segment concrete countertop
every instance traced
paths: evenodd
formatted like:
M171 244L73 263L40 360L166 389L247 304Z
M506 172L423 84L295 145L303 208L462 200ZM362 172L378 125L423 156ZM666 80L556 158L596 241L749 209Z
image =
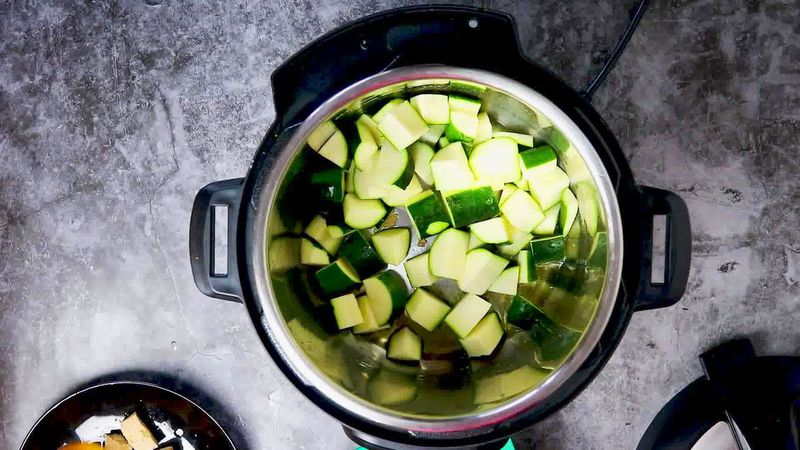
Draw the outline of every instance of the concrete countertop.
M231 412L225 423L255 449L352 448L338 424L299 394L279 372L261 345L243 306L203 297L192 284L186 238L194 193L207 182L244 175L258 143L274 117L269 76L276 66L319 34L365 14L406 3L390 1L232 1L214 5L161 0L99 2L9 1L0 3L0 355L0 448L16 448L38 416L78 385L106 373L156 368L200 387ZM695 355L717 343L734 336L750 336L761 353L800 354L798 296L800 289L800 27L796 1L663 1L654 2L625 54L594 101L620 142L640 182L679 192L689 205L694 231L693 265L686 297L675 307L636 314L616 353L596 380L571 405L516 438L519 448L633 448L657 410L682 387L702 373ZM518 22L523 47L531 58L549 67L575 87L584 86L622 30L631 2L487 1L478 4L512 13Z

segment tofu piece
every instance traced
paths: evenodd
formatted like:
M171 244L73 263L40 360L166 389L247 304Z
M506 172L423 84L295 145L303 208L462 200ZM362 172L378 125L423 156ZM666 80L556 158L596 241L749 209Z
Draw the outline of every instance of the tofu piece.
M153 450L157 448L158 444L154 437L140 418L137 413L133 413L122 421L121 426L121 430L124 437L133 449L134 450Z
M115 434L106 434L104 444L104 449L109 450L132 450L132 448L128 442L123 435L114 433Z

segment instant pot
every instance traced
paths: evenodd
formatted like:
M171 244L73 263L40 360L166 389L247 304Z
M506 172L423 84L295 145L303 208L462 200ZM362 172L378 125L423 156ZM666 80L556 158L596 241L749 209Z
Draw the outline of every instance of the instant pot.
M554 75L521 54L513 20L506 14L468 7L430 6L399 9L371 16L331 32L298 52L272 74L276 118L255 154L252 166L245 178L215 182L204 187L195 198L190 227L190 255L194 279L199 289L208 296L245 304L265 348L289 380L314 403L341 422L352 439L371 448L456 448L489 446L558 410L584 389L610 358L634 311L670 306L679 300L686 288L691 254L691 234L687 207L677 195L660 189L637 185L618 142L589 102L588 95L579 94ZM298 300L286 293L277 294L268 270L269 226L287 194L281 189L310 132L320 123L346 111L395 94L412 85L419 90L445 81L483 86L482 101L492 119L521 130L528 121L545 121L557 128L575 151L597 194L608 235L608 257L603 288L594 318L575 351L540 385L507 402L469 414L450 417L423 417L397 413L355 396L323 375L291 337L280 304ZM215 267L215 213L217 206L228 207L226 267ZM653 258L654 248L664 242L663 278L651 279L652 268L663 263ZM653 239L654 217L664 215L663 241Z

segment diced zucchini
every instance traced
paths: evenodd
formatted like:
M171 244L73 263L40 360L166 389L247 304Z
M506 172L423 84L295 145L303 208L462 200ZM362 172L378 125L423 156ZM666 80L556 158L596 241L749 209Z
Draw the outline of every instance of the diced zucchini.
M414 400L417 394L417 389L416 378L412 376L402 374L392 370L384 369L379 372L375 377L371 379L368 385L369 398L374 402L380 405L389 406L394 406L410 402Z
M532 240L530 244L530 249L534 260L537 265L549 263L559 263L564 261L565 257L565 239L561 236L553 236L551 237L536 239Z
M585 246L585 242L586 238L582 235L580 222L576 221L573 224L569 232L565 238L565 252L566 260L574 263L583 258L582 251Z
M549 171L540 171L535 177L528 180L530 194L542 209L548 209L560 202L563 190L569 188L570 180L566 173L559 168L555 168Z
M502 205L508 198L512 194L517 190L520 189L514 184L509 183L505 184L502 190L501 195L499 199L499 204Z
M380 120L376 120L379 129L389 142L398 149L404 149L413 143L428 131L428 126L409 102L403 101L387 112Z
M310 182L317 192L319 199L323 202L331 204L341 204L344 198L345 192L345 171L338 167L320 171L312 174Z
M496 314L491 312L485 316L480 321L465 338L460 339L461 345L470 357L477 357L490 355L500 342L504 334L504 331Z
M373 243L375 248L383 261L389 264L396 265L400 264L407 256L410 246L410 230L407 228L391 228L380 232L373 235Z
M584 229L590 236L594 236L598 228L599 207L595 188L588 181L575 184L571 187L577 199L579 207L580 215Z
M361 323L354 326L352 332L358 334L363 334L373 332L379 329L379 326L376 320L370 304L370 299L366 296L359 296L357 299L360 312L363 320Z
M398 105L404 102L404 100L400 98L394 98L386 103L381 109L372 116L373 121L378 124L383 120L388 113Z
M512 132L498 131L500 132L494 132L492 136L494 138L509 138L513 140L517 145L524 147L533 147L534 141L533 136L529 134L516 133Z
M559 165L569 176L572 185L585 181L592 182L593 177L580 153L573 147L569 147L567 151L563 153L559 153Z
M468 113L472 115L477 115L480 109L481 105L479 100L456 95L449 95L449 109L452 111L462 111Z
M351 147L356 167L361 170L367 170L374 154L378 151L378 145L372 133L364 123L356 123L357 135L354 139L351 140Z
M524 232L514 228L510 233L511 239L511 243L503 245L499 245L497 248L498 252L503 256L510 258L518 254L522 249L526 247L533 238L533 236L529 233Z
M593 238L588 265L602 268L606 266L608 249L607 236L607 232L603 231L604 232L597 232Z
M328 235L324 242L319 244L330 254L335 254L338 250L345 235L355 230L351 229L345 225L327 225L327 231Z
M447 229L439 235L430 248L430 270L432 274L438 277L453 279L458 279L462 276L466 259L469 237L469 233L455 229Z
M317 243L322 244L325 240L327 236L327 224L325 219L321 215L317 215L311 220L304 231L305 234L315 240Z
M501 244L508 243L510 240L509 231L504 219L501 217L497 217L469 225L470 232L476 236L481 242L492 244Z
M486 243L479 239L474 233L470 232L470 235L468 245L468 250L470 250L481 247L486 244Z
M369 169L373 171L372 177L380 185L395 185L401 188L405 188L410 182L414 174L414 170L413 163L410 158L408 152L405 148L397 148L386 141L381 147L376 165Z
M422 119L428 124L448 124L450 112L447 95L438 94L422 94L412 97L410 100L411 105L415 107Z
M318 270L315 275L320 286L326 294L338 294L355 288L361 281L361 279L351 265L344 258L339 258L333 263Z
M307 140L308 145L315 151L319 151L327 140L337 131L337 128L332 121L325 121L316 127L310 134Z
M323 249L316 246L311 240L302 237L300 247L300 262L305 265L322 266L330 264L330 259L328 253Z
M428 131L424 135L420 137L419 141L426 143L432 146L435 146L444 133L445 125L430 125Z
M437 147L438 145L439 149L442 149L446 147L450 144L450 141L445 137L447 136L441 136L437 142Z
M405 189L392 185L386 187L383 196L381 196L381 200L389 206L395 207L406 206L410 200L420 194L423 190L418 177L414 176L411 181Z
M337 129L326 142L322 146L319 150L319 154L332 162L338 166L343 168L347 166L348 152L347 142L343 134Z
M414 170L421 180L429 185L433 185L434 181L430 163L435 153L432 146L423 142L416 142L410 146L408 150L414 165Z
M363 320L357 299L354 294L348 294L332 299L331 302L336 322L340 330L354 326L363 322Z
M530 233L537 225L543 221L545 217L540 207L528 193L522 190L517 190L509 196L500 208L504 216L513 227L525 233Z
M429 261L430 253L426 252L406 261L404 265L409 281L412 287L416 288L418 287L429 286L437 282L439 278L431 273L430 270Z
M452 110L450 116L450 121L445 129L445 136L450 143L458 141L469 144L473 143L477 134L478 124L478 119L476 114L472 114L468 112L457 110Z
M521 250L517 256L518 264L520 268L518 282L521 283L529 283L535 281L537 278L536 266L530 250Z
M533 309L528 319L531 324L528 330L530 336L539 349L538 355L541 361L555 361L560 360L568 355L579 341L581 337L582 333L559 324L548 317L538 308L532 305Z
M363 113L356 121L356 123L366 127L370 131L373 136L374 140L376 144L381 145L385 139L382 133L378 130L378 125L373 118Z
M408 291L405 282L399 274L392 270L387 270L373 277L364 280L364 285L376 321L379 326L387 323L392 316L400 312L406 304L408 297Z
M437 234L450 226L450 222L449 217L445 208L442 204L438 196L431 190L426 190L421 193L407 202L406 208L413 224L420 237L423 238Z
M368 164L368 170L361 170L355 167L353 177L354 193L360 198L365 200L370 199L378 199L387 194L388 184L381 178L376 168L380 154L376 152L370 157L371 161Z
M445 318L444 321L460 338L466 338L491 308L491 304L480 297L476 295L468 293L461 298L456 305Z
M406 361L417 361L421 359L422 351L422 345L421 338L414 333L411 329L404 327L394 333L389 340L388 346L387 357L391 359Z
M519 153L520 167L522 171L522 177L527 180L534 179L539 172L546 172L551 170L557 168L557 158L555 153L550 146L545 145L533 148Z
M444 204L452 225L457 228L462 227L485 220L492 218L500 213L497 198L489 185L480 187L443 193Z
M516 295L512 300L506 312L506 321L510 324L525 330L529 330L533 323L532 318L536 311L536 307L528 299L521 295Z
M474 183L474 178L470 169L466 154L462 145L460 142L454 142L441 150L433 156L430 162L430 166L436 189L443 191L449 191L470 188Z
M345 174L345 193L355 192L354 180L355 170L356 170L354 161L353 163L352 161L349 167Z
M502 401L508 399L532 388L540 384L549 374L549 372L526 365L512 371L477 380L475 388L475 404L481 404L492 403Z
M550 125L545 128L542 131L546 141L551 144L553 148L562 154L568 151L570 147L570 143L562 133L552 125Z
M430 252L426 252L410 259L403 264L406 270L406 275L408 275L408 282L411 283L411 287L416 287L429 286L439 281L439 277L431 273L430 264Z
M345 223L349 226L358 229L362 229L369 228L377 224L386 214L386 209L381 201L373 199L363 200L354 194L347 194L345 197L343 207Z
M517 181L520 177L519 156L516 142L509 138L492 138L475 146L469 157L469 165L477 181L495 186L501 186L505 183Z
M485 249L480 248L469 251L466 256L462 274L458 279L458 285L461 290L465 292L481 295L487 291L489 287L508 265L509 261L492 253Z
M270 240L268 252L269 268L271 273L281 273L300 264L300 239L295 237L280 237Z
M362 231L358 230L347 235L344 239L339 249L339 256L345 258L358 274L362 278L372 275L385 268L386 264L379 255L370 243L366 234Z
M561 206L559 203L553 206L545 211L545 219L536 226L533 231L533 234L538 235L551 235L555 233L558 223Z
M513 266L505 269L494 281L489 287L487 291L503 294L512 295L516 295L519 281L519 276L520 268L517 266Z
M317 215L312 220L306 228L304 232L315 241L330 254L332 255L337 252L343 238L344 233L339 227L333 226L328 226L325 219L321 216ZM336 231L331 227L337 227Z
M412 320L427 330L432 331L440 324L451 309L448 304L421 288L417 288L406 305L406 312Z
M566 189L562 191L561 202L561 207L559 213L559 222L561 227L562 235L566 236L571 230L578 212L578 201L570 189Z
M475 139L476 144L483 142L491 138L493 133L491 120L486 112L478 113L478 127Z

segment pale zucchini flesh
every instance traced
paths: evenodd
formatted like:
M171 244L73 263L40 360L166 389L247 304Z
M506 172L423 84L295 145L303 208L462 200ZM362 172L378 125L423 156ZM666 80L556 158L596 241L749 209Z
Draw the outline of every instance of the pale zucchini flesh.
M430 286L437 282L439 278L430 272L429 262L430 252L427 252L410 259L404 263L404 266L411 286L415 288L418 287Z
M431 125L448 124L450 113L447 95L437 94L421 94L415 96L410 99L410 103L415 107L421 117L427 124Z
M379 329L379 326L376 320L370 304L370 299L366 296L362 296L357 298L358 305L363 319L361 323L353 326L353 333L360 334L370 333Z
M422 351L422 343L420 337L415 334L411 329L404 327L394 333L389 340L387 358L404 361L417 361L421 359Z
M522 190L517 190L509 196L506 201L499 207L504 216L513 227L525 233L529 233L540 223L545 219L545 215L536 201L526 192Z
M379 129L386 139L395 147L399 149L404 149L413 143L428 131L428 126L409 102L405 101L398 104L384 115L380 120L376 120Z
M331 300L336 323L340 330L352 327L363 322L363 320L357 299L354 294L347 294Z
M511 138L492 138L475 146L469 157L470 167L477 181L488 184L501 186L505 183L513 182L520 179L520 172L517 145Z
M401 263L407 256L410 244L410 230L407 228L392 228L376 233L372 238L373 245L382 259L388 264L397 265Z
M446 317L443 321L461 338L465 338L481 320L491 308L491 304L477 295L467 293L462 297Z
M435 154L430 161L430 167L436 189L443 191L450 191L470 188L474 183L474 177L470 169L468 160L462 144L459 142L453 142Z
M386 210L381 201L373 199L365 200L360 199L357 195L351 193L345 196L343 207L345 223L349 226L356 229L364 229L369 228L377 224L386 214Z
M343 168L347 166L348 150L347 142L343 134L337 129L333 134L323 145L319 150L319 154L332 162L338 166Z
M449 305L440 299L421 288L417 288L406 305L406 312L412 320L427 330L432 332L442 322L451 309Z
M516 295L519 282L519 277L520 267L518 266L505 268L502 273L495 279L493 283L489 286L488 291L508 295Z
M434 181L430 163L435 154L433 147L425 142L416 142L409 147L409 153L414 164L414 168L415 172L420 179L428 185L433 185Z
M490 355L501 341L504 331L496 314L492 312L483 317L481 320L465 338L460 339L461 345L470 357L478 357Z
M458 280L458 286L462 291L479 295L484 294L509 263L506 259L492 253L485 249L480 248L469 251L466 255L465 261L462 273Z
M470 232L475 235L478 239L484 243L493 244L502 244L510 242L509 230L504 219L501 217L497 217L469 225Z
M430 272L437 277L453 279L459 279L462 275L466 258L469 239L469 233L464 231L450 228L441 233L435 240L430 249Z

